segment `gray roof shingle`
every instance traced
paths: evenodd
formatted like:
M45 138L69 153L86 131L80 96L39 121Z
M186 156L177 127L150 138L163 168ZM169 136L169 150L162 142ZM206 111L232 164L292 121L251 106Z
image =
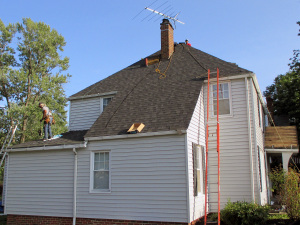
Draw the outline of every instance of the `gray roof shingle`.
M114 91L118 92L110 103L88 131L72 131L65 133L61 138L44 142L40 140L28 142L18 145L12 147L15 148L24 148L42 146L47 146L64 145L82 143L85 137L95 137L126 134L126 132L133 123L144 123L145 127L141 133L152 132L167 131L181 129L187 129L191 119L204 80L207 76L207 68L214 72L218 67L220 70L220 77L232 76L253 73L236 65L237 64L227 62L194 48L182 43L175 46L175 51L170 60L163 60L147 67L145 65L145 61L141 60L118 72L94 84L71 96L70 98L81 97ZM157 68L167 76L163 79L159 79L160 75L156 71ZM158 58L161 52L159 51L147 58Z
M41 140L43 139L38 140L30 141L20 144L12 146L13 149L22 148L38 147L43 146L49 146L68 145L72 145L79 144L84 142L84 135L86 134L87 130L81 130L79 131L71 131L61 134L62 136L59 138L54 139L45 141Z
M207 77L207 70L216 71L217 67L220 69L220 77L246 74L251 72L237 66L236 64L227 62L189 46L184 44L180 44L175 47L175 51L170 61L169 59L146 67L143 59L134 64L98 82L70 97L77 97L113 91L117 91L117 93L112 101L106 108L84 137L91 137L117 135L124 134L133 123L144 123L145 127L141 132L151 132L166 131L180 129L187 129L198 98L203 81L202 80ZM162 73L168 68L165 79L159 79L160 75L154 71L158 68ZM160 55L160 51L150 56L155 57Z

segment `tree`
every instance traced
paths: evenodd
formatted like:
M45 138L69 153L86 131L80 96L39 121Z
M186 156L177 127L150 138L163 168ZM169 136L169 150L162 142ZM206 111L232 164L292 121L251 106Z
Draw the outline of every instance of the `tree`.
M300 133L300 50L294 50L294 56L291 60L293 61L289 64L290 68L290 71L283 75L279 75L275 78L274 83L266 88L266 91L264 91L264 96L273 98L273 107L275 115L288 115L291 122L295 124L298 129L298 133ZM300 26L300 21L296 23ZM298 34L300 37L300 29ZM300 136L297 137L300 138Z
M52 110L57 124L53 128L53 133L61 133L66 131L66 114L65 107L67 102L63 87L63 84L67 82L69 75L63 72L69 68L69 58L65 57L64 58L59 55L63 51L66 44L63 36L49 26L42 22L33 22L30 18L25 18L21 23L5 26L0 19L0 71L1 75L0 82L0 98L6 102L4 118L12 124L14 120L19 120L19 128L16 133L16 143L21 143L27 140L33 140L39 138L38 130L40 130L42 126L39 121L41 117L41 111L38 107L38 102L44 102ZM12 39L18 43L13 43Z
M292 51L294 52L293 56L294 55L292 59L291 57L292 62L289 65L291 70L299 74L300 74L300 49ZM297 23L300 27L300 21L299 21ZM299 31L298 36L300 36L300 28Z

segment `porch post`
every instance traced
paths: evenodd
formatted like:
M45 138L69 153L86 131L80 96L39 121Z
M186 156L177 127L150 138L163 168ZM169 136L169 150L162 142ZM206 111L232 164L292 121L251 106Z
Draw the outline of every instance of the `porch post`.
M286 152L282 152L282 161L283 169L287 171L288 171L288 166L291 155L292 157L293 152L289 151L284 151Z

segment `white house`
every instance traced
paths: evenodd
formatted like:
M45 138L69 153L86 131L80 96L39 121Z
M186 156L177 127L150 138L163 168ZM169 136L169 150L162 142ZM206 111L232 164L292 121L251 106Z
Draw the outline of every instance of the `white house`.
M220 68L220 137L221 171L221 204L223 208L229 198L233 201L243 200L266 204L268 200L266 157L264 146L265 118L267 111L254 73L196 49L183 43L173 44L173 27L165 18L161 25L161 50L148 57L86 88L70 97L70 131L58 139L44 142L40 140L18 145L9 150L6 166L5 212L8 216L8 224L49 224L54 221L58 224L140 224L193 224L204 215L204 185L206 124L207 106L207 70L215 71ZM208 149L209 153L208 166L209 192L216 190L216 168L214 164L216 160L216 113L214 95L216 91L216 76L212 73L210 88L209 144ZM209 212L216 211L216 195L209 194ZM126 133L134 123L141 123L146 126L139 132Z

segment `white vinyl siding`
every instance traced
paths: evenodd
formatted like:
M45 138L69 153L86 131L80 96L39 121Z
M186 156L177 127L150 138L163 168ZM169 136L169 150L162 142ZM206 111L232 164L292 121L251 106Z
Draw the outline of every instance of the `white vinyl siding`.
M97 141L90 141L86 149L77 149L78 164L77 189L77 218L93 218L127 220L179 222L187 223L187 202L185 134L177 135ZM7 214L53 216L72 217L73 203L74 157L72 150L60 150L56 151L42 151L10 153L9 158L7 205ZM111 192L105 193L90 193L91 152L109 152L110 156Z
M84 130L89 129L98 118L100 115L100 97L94 97L96 98L91 98L75 100L70 101L70 108L69 129L70 131L77 130Z
M74 164L74 153L70 150L59 150L50 152L44 151L9 153L9 164L7 185L6 206L6 213L9 214L28 215L72 217L73 197Z
M189 181L188 179L189 189L189 216L190 222L195 220L203 216L204 216L204 186L202 189L203 191L194 196L194 184L193 177L194 179L193 154L193 143L198 145L205 146L205 125L204 110L205 110L203 98L203 87L199 93L199 97L192 116L189 126L187 130L187 137L188 159L188 175ZM204 169L203 174L204 176Z
M263 112L256 88L255 89L254 85L252 81L248 83L250 85L249 89L251 93L253 102L251 105L251 120L253 132L253 151L254 165L254 169L255 177L254 175L255 187L255 201L261 204L266 204L268 199L267 194L266 168L263 165L265 164L265 160L264 139L264 135L262 126L262 122L261 118L263 117ZM259 159L260 161L260 167L259 164Z
M81 99L71 100L70 103L70 108L69 129L70 131L79 130L85 130L91 128L91 127L110 102L112 101L113 97L113 96L105 96L101 97L97 97Z
M187 222L187 201L185 159L185 135L174 135L170 136L162 136L143 138L136 138L101 141L89 141L87 149L78 152L78 175L77 198L77 216L81 218L100 218L130 220L160 221L179 222ZM90 152L107 151L108 149L110 153L110 169L111 185L109 193L90 193Z
M220 166L221 198L221 206L223 209L229 198L232 201L240 201L245 200L251 202L251 181L250 168L248 128L245 79L236 79L230 81L231 103L231 116L220 116L220 156L221 162ZM209 124L208 165L208 183L212 183L209 186L209 192L217 192L217 135L216 131L217 125L216 117L210 117ZM209 195L209 202L217 202L217 193L213 193ZM209 208L210 212L215 212L217 209L217 203L210 203ZM212 98L210 100L210 115L213 115ZM207 85L205 91L205 106L207 98L206 99Z

